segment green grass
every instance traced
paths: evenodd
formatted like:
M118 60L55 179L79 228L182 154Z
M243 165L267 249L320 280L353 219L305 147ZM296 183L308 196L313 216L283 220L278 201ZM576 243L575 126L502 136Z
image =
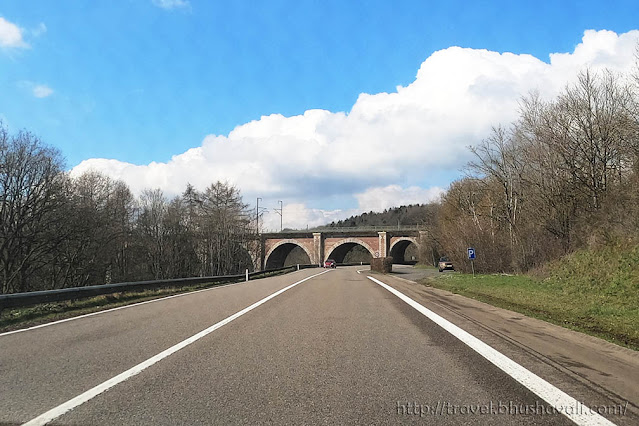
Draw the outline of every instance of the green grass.
M626 248L615 246L593 251L580 251L552 263L530 275L478 275L474 278L465 274L447 274L434 278L425 278L422 283L453 292L569 328L600 337L635 350L639 350L639 246Z
M222 282L180 287L171 287L155 290L147 290L136 292L117 293L102 295L85 299L40 304L35 306L2 310L0 317L0 332L10 331L15 329L28 327L54 321L136 303L182 293L185 293L226 284L229 282ZM291 272L286 270L263 274L258 278L264 278Z

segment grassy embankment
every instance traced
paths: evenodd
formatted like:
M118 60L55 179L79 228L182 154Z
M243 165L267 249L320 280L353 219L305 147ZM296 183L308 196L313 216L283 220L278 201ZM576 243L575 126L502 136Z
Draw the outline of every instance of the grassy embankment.
M435 278L423 279L424 284L456 293L572 329L590 334L639 351L639 246L629 248L607 247L594 251L579 251L549 264L529 275L478 275L474 278L466 274L444 274Z
M107 294L85 299L74 300L39 304L31 307L8 309L3 310L0 315L0 332L23 328L113 308L183 293L187 293L202 289L228 284L227 282L223 282L182 287L170 287L161 289L132 292ZM287 273L287 270L263 274L261 278Z

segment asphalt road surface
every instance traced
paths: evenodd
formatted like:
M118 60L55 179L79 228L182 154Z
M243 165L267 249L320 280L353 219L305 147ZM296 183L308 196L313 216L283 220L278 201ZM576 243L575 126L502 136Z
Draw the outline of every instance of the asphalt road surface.
M394 264L392 270L392 274L400 277L407 280L416 281L427 277L431 277L443 274L455 273L453 271L448 270L441 273L435 268L426 269L416 268L410 265L402 265Z
M552 405L410 305L357 270L363 267L351 267L325 271L315 269L197 292L17 333L0 335L0 424L24 424L48 412L51 424L69 425L286 424L573 424L569 418L556 412ZM609 404L595 393L587 395L586 405ZM287 289L249 310L244 309L283 289ZM597 425L604 417L586 417ZM232 321L219 323L241 311Z

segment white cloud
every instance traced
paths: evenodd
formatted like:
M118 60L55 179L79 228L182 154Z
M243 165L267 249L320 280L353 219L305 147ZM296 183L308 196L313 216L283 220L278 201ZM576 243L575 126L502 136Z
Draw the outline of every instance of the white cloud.
M296 229L301 229L317 227L349 216L353 214L357 214L355 209L345 210L340 209L330 210L326 210L314 208L310 208L304 203L293 203L291 204L284 204L283 211L282 224L283 228ZM280 216L271 209L262 216L261 227L266 232L276 232L280 230Z
M188 0L152 0L153 4L161 8L171 10L169 9L185 8L190 6L190 4Z
M25 48L29 47L27 43L23 40L23 30L19 27L0 16L0 47L11 48Z
M30 31L32 37L38 37L47 32L47 28L45 24L44 23L40 23L38 26Z
M44 98L49 96L53 94L55 92L51 88L45 85L37 85L33 86L32 91L33 95L38 98Z
M361 94L349 113L310 109L301 115L289 117L275 114L241 125L225 136L208 135L199 146L177 155L167 162L136 165L105 159L88 159L74 168L73 173L96 169L127 182L136 193L147 187L161 187L169 194L180 194L188 181L201 189L217 179L237 185L249 201L256 196L287 200L291 205L300 205L301 201L313 206L354 206L356 199L361 210L377 209L436 196L439 188L421 189L443 183L433 181L432 175L455 175L470 157L466 147L486 137L492 125L511 122L516 117L519 97L537 89L543 97L553 97L586 66L596 70L605 67L624 72L631 68L639 30L619 35L609 31L587 31L573 52L551 54L549 64L532 56L457 47L452 47L435 52L423 62L413 82L390 93ZM302 206L295 215L297 223L325 221L336 215L349 216L351 210L333 210L326 212Z
M28 91L35 97L40 98L44 98L49 96L53 94L54 90L46 85L36 83L31 81L25 80L17 82L17 86L24 90Z

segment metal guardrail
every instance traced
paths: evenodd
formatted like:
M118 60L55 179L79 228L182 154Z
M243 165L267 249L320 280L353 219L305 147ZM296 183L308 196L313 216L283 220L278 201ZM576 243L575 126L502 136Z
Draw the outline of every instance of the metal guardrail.
M338 263L337 266L366 266L370 265L370 262L356 262L352 263Z
M8 294L0 294L0 314L3 309L31 306L43 303L56 302L80 299L107 294L173 287L182 287L201 284L218 284L246 281L246 274L235 275L185 278L120 283L68 288L60 289ZM284 271L289 270L297 270L297 265L249 273L249 279ZM299 269L318 267L318 265L299 265Z

